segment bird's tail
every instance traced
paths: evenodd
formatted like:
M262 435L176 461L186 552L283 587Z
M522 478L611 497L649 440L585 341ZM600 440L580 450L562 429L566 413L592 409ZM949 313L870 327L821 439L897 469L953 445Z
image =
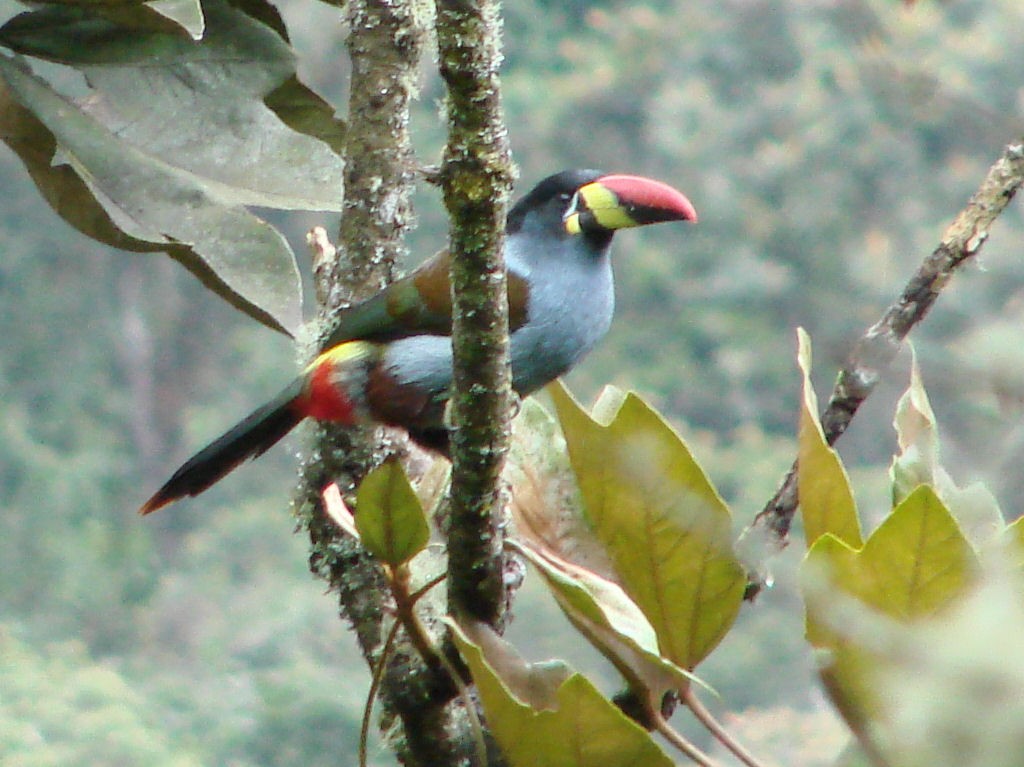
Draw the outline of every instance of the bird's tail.
M148 514L186 496L194 496L206 490L247 459L258 457L280 440L307 415L300 402L304 393L305 379L301 376L271 401L258 409L183 464L174 474L139 510L140 514Z

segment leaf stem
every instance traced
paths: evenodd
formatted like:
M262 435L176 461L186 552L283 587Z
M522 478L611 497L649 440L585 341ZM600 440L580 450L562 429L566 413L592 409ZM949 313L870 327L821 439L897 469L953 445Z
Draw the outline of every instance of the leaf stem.
M422 588L413 595L409 590L409 570L404 564L393 570L386 567L390 587L395 601L397 621L404 627L409 638L426 665L436 674L448 674L455 681L455 677L450 674L451 670L431 640L415 609L416 600L425 593Z
M726 730L696 696L692 686L681 694L681 700L691 711L697 720L724 746L740 760L749 767L766 767L755 757Z
M652 719L653 728L673 746L693 761L703 767L721 767L718 763L688 740L680 733L671 727L666 719L659 713L655 713Z

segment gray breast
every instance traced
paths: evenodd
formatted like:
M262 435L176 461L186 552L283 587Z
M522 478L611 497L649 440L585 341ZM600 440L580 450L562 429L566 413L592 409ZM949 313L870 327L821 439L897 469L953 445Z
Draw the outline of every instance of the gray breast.
M525 264L518 253L508 253L510 268L527 277L530 285L526 324L512 334L511 343L512 369L515 389L522 395L529 394L570 370L604 337L610 325L614 308L614 291L610 261L607 252L597 253L578 247L579 240L566 240L560 243L560 251Z

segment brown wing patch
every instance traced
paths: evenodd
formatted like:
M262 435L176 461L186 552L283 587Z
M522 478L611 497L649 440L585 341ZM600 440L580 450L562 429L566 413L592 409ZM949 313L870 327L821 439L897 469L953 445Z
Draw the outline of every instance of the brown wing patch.
M430 392L408 385L401 385L384 365L376 365L370 370L366 390L367 401L372 417L379 422L389 425L399 426L407 429L439 427L443 426L444 404L431 396Z
M526 279L512 272L508 272L507 286L509 305L509 319L510 331L514 331L524 325L528 319L528 310L530 287Z
M452 309L450 290L450 253L446 249L427 261L411 276L424 308L433 314L451 317ZM509 271L508 277L509 316L510 330L514 331L526 323L529 294L529 286L526 279ZM400 310L396 307L392 312L396 316Z
M432 314L441 315L450 318L452 313L452 307L450 289L450 253L445 249L421 265L412 276L413 282L418 292L424 308Z

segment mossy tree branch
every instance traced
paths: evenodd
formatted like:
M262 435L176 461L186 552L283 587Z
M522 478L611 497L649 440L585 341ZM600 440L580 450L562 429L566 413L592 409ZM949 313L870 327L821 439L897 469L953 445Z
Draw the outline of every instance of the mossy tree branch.
M345 201L336 258L329 258L330 249L321 248L316 270L319 315L326 335L331 316L350 301L374 293L394 277L396 261L404 254L404 238L412 222L413 163L409 129L409 104L414 95L426 29L421 6L406 0L351 0L347 5L350 33L347 44L352 67L348 131L346 135ZM315 452L304 468L297 504L311 539L310 567L338 596L341 614L350 621L370 668L379 665L395 608L386 579L378 563L353 539L339 531L324 512L320 490L333 481L349 498L364 475L392 449L388 443L354 431L319 426ZM469 726L451 701L458 690L445 670L426 665L405 631L399 631L386 660L380 687L382 719L389 730L389 743L405 765L464 765L475 748Z
M505 602L503 575L501 489L498 482L508 447L511 386L508 356L508 321L506 279L503 249L505 219L513 172L497 77L501 59L499 3L494 0L438 0L436 21L441 73L448 88L449 135L441 176L446 206L449 210L454 326L455 390L451 408L453 469L448 539L450 608L454 615L476 618L500 630Z
M900 296L860 338L841 370L827 406L820 419L827 441L831 445L845 432L860 406L871 393L899 351L906 336L923 319L957 270L977 255L988 237L989 229L1024 183L1024 143L1014 143L1007 146L966 206L949 226L937 247L920 265L908 282ZM795 461L776 493L757 516L745 534L762 533L776 547L784 546L798 505L797 467ZM755 578L748 589L748 599L756 595L762 584Z

